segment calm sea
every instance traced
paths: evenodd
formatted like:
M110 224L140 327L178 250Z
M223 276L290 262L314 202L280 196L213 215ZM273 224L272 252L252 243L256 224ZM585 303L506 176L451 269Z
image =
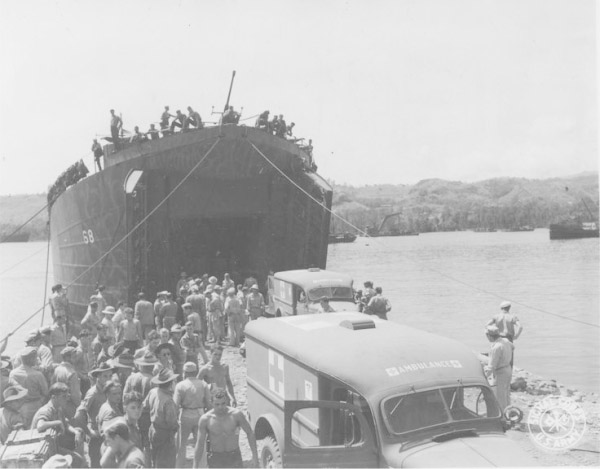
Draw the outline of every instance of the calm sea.
M455 338L477 351L485 351L490 347L482 331L488 319L499 310L498 305L504 299L510 300L525 329L515 351L515 365L581 390L591 391L600 389L599 250L599 239L560 241L550 241L547 229L532 232L498 233L459 232L422 234L418 236L381 238L358 238L355 243L331 245L329 249L328 269L351 273L358 288L366 280L372 280L376 286L381 286L392 304L391 320ZM0 329L2 338L43 305L46 267L46 242L0 244ZM22 346L24 334L41 323L40 313L10 339L8 353L13 353ZM591 327L568 319L597 325ZM53 283L50 270L48 289ZM49 322L47 309L45 323Z

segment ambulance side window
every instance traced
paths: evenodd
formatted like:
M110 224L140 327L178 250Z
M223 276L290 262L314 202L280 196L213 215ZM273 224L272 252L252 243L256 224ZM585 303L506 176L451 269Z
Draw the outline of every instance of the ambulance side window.
M363 442L360 420L356 416L352 410L344 409L320 408L316 409L312 408L305 408L299 410L294 413L292 418L293 428L292 434L294 443L298 446L307 448L314 447L327 447L334 446L345 447L358 445Z

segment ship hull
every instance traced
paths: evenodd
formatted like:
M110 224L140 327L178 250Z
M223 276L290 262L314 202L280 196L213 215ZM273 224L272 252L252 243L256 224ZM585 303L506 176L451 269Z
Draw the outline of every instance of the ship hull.
M598 228L584 228L578 225L558 224L551 224L549 231L551 240L570 239L593 238L599 238L599 232Z
M180 272L196 275L208 274L220 277L227 271L239 283L251 275L263 286L269 272L311 267L326 268L327 249L332 189L318 174L306 170L306 156L297 146L259 130L232 125L173 135L159 140L134 144L106 157L104 170L80 181L62 194L52 205L50 220L55 281L69 286L68 297L77 316L82 315L97 285L104 285L108 303L115 305L120 299L132 305L138 292L143 290L151 298L160 290L174 291ZM131 174L138 176L137 184L131 184ZM266 157L261 156L252 145L256 146ZM127 180L132 187L125 188Z

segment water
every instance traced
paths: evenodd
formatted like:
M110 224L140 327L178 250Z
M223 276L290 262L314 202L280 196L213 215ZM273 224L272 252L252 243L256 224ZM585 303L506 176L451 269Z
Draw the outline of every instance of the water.
M599 325L599 243L597 239L550 242L547 229L531 232L505 233L477 233L467 232L422 234L416 237L358 238L355 243L330 245L329 250L328 269L349 272L355 279L355 286L360 287L365 280L372 280L376 286L381 286L393 305L389 319L458 339L476 351L485 351L490 347L482 331L489 317L499 311L498 306L503 299L513 300L513 310L520 318L525 330L516 344L515 365L587 392L600 388L600 355L599 328L570 321L554 315ZM43 305L46 265L46 242L0 244L0 337L4 336ZM21 349L26 332L40 325L40 313L10 338L7 354ZM51 270L47 290L53 283ZM49 312L47 308L45 323L49 323Z
M516 342L515 365L581 390L598 391L600 387L600 355L599 328L570 321L553 315L558 315L592 324L599 325L599 239L550 241L547 229L531 232L495 233L455 232L422 234L416 237L360 238L349 244L334 244L329 247L328 269L349 272L355 277L355 288L361 288L364 280L372 280L392 303L391 320L458 339L477 351L489 350L489 344L483 332L486 323L492 315L498 312L501 300L510 300L525 330Z

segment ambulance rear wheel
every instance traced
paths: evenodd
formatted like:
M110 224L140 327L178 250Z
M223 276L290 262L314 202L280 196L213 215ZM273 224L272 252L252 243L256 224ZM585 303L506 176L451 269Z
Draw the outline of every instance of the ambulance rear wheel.
M262 441L260 453L260 466L264 468L282 468L282 458L280 449L277 442L273 436L266 436Z

